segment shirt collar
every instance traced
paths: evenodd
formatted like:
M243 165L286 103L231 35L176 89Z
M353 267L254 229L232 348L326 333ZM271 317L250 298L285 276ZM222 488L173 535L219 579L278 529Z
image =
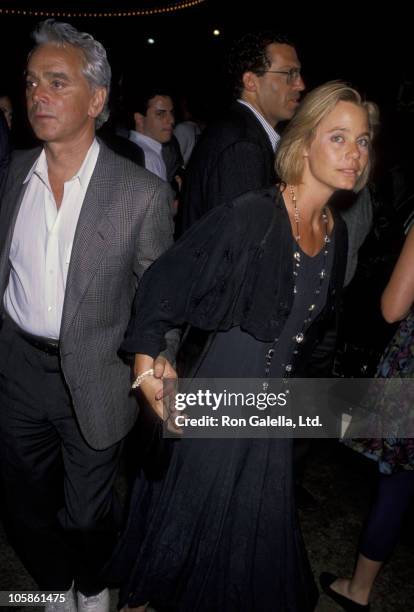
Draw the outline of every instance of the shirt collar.
M162 152L162 144L156 140L148 136L134 130L131 130L129 134L129 139L137 144L146 146L154 151L157 155L161 156Z
M280 135L276 131L257 109L248 102L238 98L237 102L245 106L250 109L250 110L255 116L261 124L268 136L272 147L275 152L280 140Z
M71 181L77 179L79 180L81 186L87 185L90 179L91 169L93 170L95 164L98 156L100 147L98 142L95 137L84 159L80 168L70 180ZM47 161L44 147L41 153L29 171L24 181L24 184L28 183L34 174L38 176L42 182L49 186Z

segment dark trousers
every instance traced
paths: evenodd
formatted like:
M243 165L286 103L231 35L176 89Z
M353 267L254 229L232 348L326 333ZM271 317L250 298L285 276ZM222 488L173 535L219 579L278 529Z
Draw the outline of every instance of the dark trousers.
M386 561L391 554L397 543L404 515L414 497L414 470L408 470L388 475L380 474L376 497L362 533L359 549L362 554L373 561Z
M118 529L117 518L119 514L113 494L113 485L116 474L121 445L117 444L102 451L91 449L83 438L74 415L70 396L65 384L57 355L50 355L31 345L19 335L10 320L6 318L0 332L0 470L5 508L6 529L11 543L41 590L68 590L74 580L77 588L86 595L95 594L104 588L98 573L112 551Z

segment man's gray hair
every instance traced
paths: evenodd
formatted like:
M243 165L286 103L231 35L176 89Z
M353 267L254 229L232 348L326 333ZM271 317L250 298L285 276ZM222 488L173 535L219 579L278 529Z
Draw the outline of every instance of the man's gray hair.
M83 53L85 61L82 71L85 77L93 89L100 87L106 88L107 92L105 104L101 113L96 119L96 128L102 126L109 117L109 112L108 103L111 80L111 69L107 57L106 51L102 44L93 38L90 34L78 31L77 29L68 23L58 22L53 19L49 19L40 22L32 34L36 46L49 43L56 44L60 46L71 45L80 49Z

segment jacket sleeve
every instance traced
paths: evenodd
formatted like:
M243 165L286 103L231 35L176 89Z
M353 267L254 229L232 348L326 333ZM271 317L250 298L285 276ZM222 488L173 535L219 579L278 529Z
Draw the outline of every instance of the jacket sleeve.
M235 276L232 272L234 262L238 261L241 245L239 224L235 218L233 206L229 205L215 209L196 224L173 246L156 261L146 272L140 281L134 301L132 315L121 350L131 353L141 353L156 357L165 347L165 334L170 330L181 326L190 321L192 310L204 308L207 319L211 321L211 312L228 307L225 303L234 291Z

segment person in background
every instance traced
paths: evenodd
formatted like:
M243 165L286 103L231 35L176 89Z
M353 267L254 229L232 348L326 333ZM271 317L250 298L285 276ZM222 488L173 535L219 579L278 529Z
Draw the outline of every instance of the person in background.
M231 200L244 192L269 186L276 183L274 159L279 137L276 128L279 123L292 118L298 107L301 94L305 87L301 74L301 65L294 46L287 38L274 32L263 31L247 34L235 42L228 58L228 75L232 85L234 102L223 118L207 126L196 145L186 171L180 215L178 223L181 234L208 211Z
M163 146L172 140L175 120L172 96L161 87L152 87L154 88L139 91L129 103L133 119L134 127L129 134L129 138L142 152L144 159L144 167L152 172L165 181L168 181L168 172L163 155Z
M174 129L174 134L178 141L182 155L184 168L187 166L194 147L205 126L203 122L197 116L191 109L195 106L194 102L192 103L188 96L182 96L179 101L179 107L181 119L176 125Z
M414 438L385 438L383 439L356 439L348 443L352 448L377 462L380 473L376 496L362 532L356 566L351 578L340 578L328 572L321 573L320 581L325 593L346 611L355 612L369 611L369 600L378 573L391 554L397 543L402 521L414 496ZM381 312L388 323L401 322L399 328L385 351L377 370L377 376L388 378L395 377L414 378L414 316L412 308L414 301L414 224L409 231L402 251L381 299Z
M10 158L10 131L6 119L0 110L0 195L2 191L2 188L9 164Z
M13 107L12 102L10 96L6 94L0 94L0 111L2 111L6 120L9 130L13 129L12 128L13 112Z

